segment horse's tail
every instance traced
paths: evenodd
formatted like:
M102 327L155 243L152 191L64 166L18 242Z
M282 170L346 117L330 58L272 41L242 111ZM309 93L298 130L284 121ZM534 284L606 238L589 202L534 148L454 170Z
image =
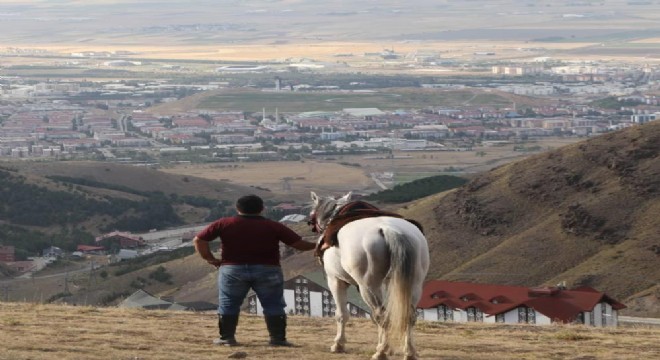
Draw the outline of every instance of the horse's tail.
M415 304L412 304L413 289L416 269L417 265L417 252L410 238L393 229L387 227L380 229L384 238L390 253L390 268L386 277L387 291L387 298L385 306L385 323L388 329L388 332L392 339L401 339L405 336L412 321L416 315Z

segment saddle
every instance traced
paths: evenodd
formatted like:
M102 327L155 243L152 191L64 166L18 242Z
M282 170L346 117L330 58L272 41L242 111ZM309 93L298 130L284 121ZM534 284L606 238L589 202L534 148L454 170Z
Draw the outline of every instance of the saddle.
M355 201L347 204L342 207L331 221L327 225L322 235L322 240L317 243L314 255L322 260L324 250L322 250L323 245L326 244L326 249L332 246L337 246L338 242L337 235L340 229L345 225L353 221L365 218L386 216L389 217L404 218L399 214L390 212L379 209L373 205L363 201ZM411 219L404 219L418 227L423 234L423 226L418 222Z

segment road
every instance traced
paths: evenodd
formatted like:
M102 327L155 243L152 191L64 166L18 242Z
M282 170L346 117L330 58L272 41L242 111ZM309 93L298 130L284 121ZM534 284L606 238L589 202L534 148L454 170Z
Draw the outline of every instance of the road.
M646 318L638 317L622 316L618 316L618 321L620 325L643 325L660 326L660 318Z
M194 225L196 226L181 227L181 228L166 230L154 231L146 233L138 234L137 235L147 242L151 242L164 239L173 238L177 237L179 240L182 235L193 232L196 233L202 230L207 225Z
M377 177L376 173L371 173L371 177L372 179L381 189L386 190L389 188Z
M117 157L112 153L110 149L106 148L99 148L99 150L103 155L106 159L113 159Z
M87 272L91 269L92 265L88 264L78 269L65 271L64 271L47 275L38 276L32 277L32 273L29 272L14 278L2 280L0 280L0 284L10 284L17 281L34 280L42 279L55 278L61 277L67 274L70 275L83 272Z

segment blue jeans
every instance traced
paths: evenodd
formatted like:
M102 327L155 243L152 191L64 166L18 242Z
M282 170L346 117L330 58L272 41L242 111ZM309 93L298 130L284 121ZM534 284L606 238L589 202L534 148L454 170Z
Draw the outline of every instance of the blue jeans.
M238 315L242 304L247 294L250 289L254 290L263 308L263 312L265 316L281 315L285 315L284 309L286 305L283 294L283 275L280 267L271 265L223 265L219 267L218 280L219 300L218 313L221 315Z

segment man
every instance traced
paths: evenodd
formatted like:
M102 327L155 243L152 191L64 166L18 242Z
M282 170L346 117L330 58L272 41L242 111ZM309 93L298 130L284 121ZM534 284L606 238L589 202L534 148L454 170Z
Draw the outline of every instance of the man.
M283 290L283 276L280 266L279 241L295 249L305 251L314 249L316 244L305 241L296 233L284 225L261 216L264 209L263 200L255 195L247 195L238 199L236 203L237 216L221 218L212 223L199 233L193 240L196 250L205 261L219 269L218 278L219 299L218 316L218 323L220 338L215 340L215 344L227 346L236 346L235 333L241 306L249 289L254 290L262 305L271 345L276 346L292 346L286 339L286 317ZM216 258L210 250L209 242L217 238L221 238L221 259Z

